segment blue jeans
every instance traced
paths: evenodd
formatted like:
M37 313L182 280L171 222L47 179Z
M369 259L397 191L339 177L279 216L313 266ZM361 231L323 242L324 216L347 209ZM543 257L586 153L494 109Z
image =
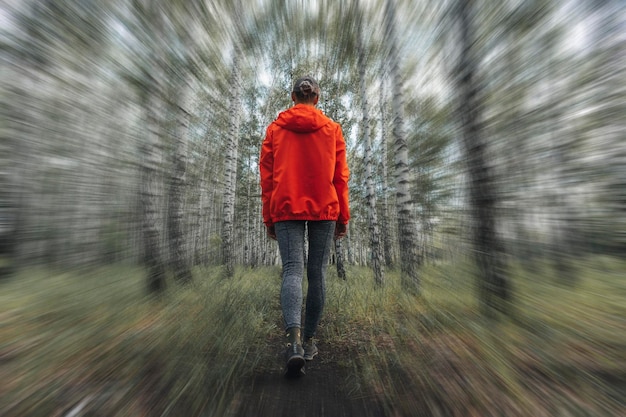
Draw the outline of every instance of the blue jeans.
M283 266L281 291L280 296L285 328L301 327L301 319L303 295L302 290L302 283L304 272L304 244L305 226L308 226L308 239L309 247L307 263L307 272L308 288L306 300L305 321L303 332L305 339L314 336L321 318L325 301L325 276L330 250L334 235L335 221L285 221L275 223L275 229Z

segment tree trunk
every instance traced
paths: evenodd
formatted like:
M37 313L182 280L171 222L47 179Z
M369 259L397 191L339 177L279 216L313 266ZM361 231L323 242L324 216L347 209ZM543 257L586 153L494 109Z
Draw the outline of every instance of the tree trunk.
M160 194L158 185L160 161L159 154L159 106L157 106L158 98L151 92L144 92L145 96L144 103L146 114L146 138L140 149L143 159L141 167L141 207L143 250L143 259L148 272L147 288L151 294L165 289L165 267L162 255L161 240L159 230L159 208Z
M167 224L169 237L170 259L170 267L177 282L184 284L190 283L192 279L188 256L187 245L184 230L184 196L186 185L187 147L187 137L191 108L189 92L185 91L185 87L181 87L179 94L180 99L176 106L176 124L174 136L173 162L168 193L168 213Z
M494 308L504 312L506 302L510 299L509 283L504 271L502 259L503 245L496 232L496 202L497 196L494 186L494 180L492 172L486 161L486 147L482 140L479 121L480 121L481 102L478 95L479 89L476 79L476 60L474 48L474 35L471 22L472 0L459 0L458 9L462 47L457 75L460 97L459 114L461 118L463 143L469 171L470 204L472 227L472 241L475 259L479 269L478 287L481 310L487 315L492 315Z
M372 141L370 133L369 118L369 112L365 79L366 75L365 69L366 65L365 60L365 52L362 43L362 32L360 29L357 33L358 62L359 70L359 81L362 111L362 125L363 139L365 146L366 188L366 199L368 215L368 225L370 238L371 266L373 268L375 281L377 285L382 286L384 283L384 269L382 261L378 220L376 210L376 198L373 174Z
M393 267L393 249L392 228L390 223L388 193L388 163L387 159L388 151L387 128L384 80L384 74L381 74L380 97L381 137L381 155L383 199L382 206L382 221L383 249L385 262L385 266L389 267Z
M405 289L414 293L420 293L420 281L418 273L419 267L419 257L416 224L414 218L412 197L410 191L410 175L408 163L408 149L406 141L404 113L403 85L400 73L400 61L395 30L395 0L387 0L386 7L386 31L389 44L389 56L390 74L393 85L393 124L394 152L396 194L396 208L398 220L398 233L401 267L401 280Z
M234 219L237 172L238 148L239 127L241 112L240 96L241 98L239 58L240 51L237 48L234 57L232 70L230 108L230 116L229 139L227 143L227 152L225 160L225 168L223 212L222 247L222 261L225 268L224 272L227 278L234 276L234 267L235 263L234 254Z
M343 280L346 280L346 274L344 262L343 248L341 239L337 239L335 243L336 266L338 277Z

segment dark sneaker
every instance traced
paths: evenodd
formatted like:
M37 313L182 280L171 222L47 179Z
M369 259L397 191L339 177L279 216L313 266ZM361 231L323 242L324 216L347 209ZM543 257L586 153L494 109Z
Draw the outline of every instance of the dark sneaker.
M286 376L296 376L304 373L305 357L304 358L305 353L302 345L295 343L288 345L286 353L287 360L286 369Z
M310 340L304 342L303 346L304 354L304 359L307 361L311 361L318 353L318 349L314 341L314 339L308 339Z

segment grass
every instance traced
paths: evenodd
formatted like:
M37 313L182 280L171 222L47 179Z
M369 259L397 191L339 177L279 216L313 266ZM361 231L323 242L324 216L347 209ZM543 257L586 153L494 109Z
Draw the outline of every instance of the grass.
M384 288L376 288L371 270L350 267L347 281L339 280L331 267L328 272L326 313L318 331L330 363L346 372L345 391L354 398L375 396L392 415L475 416L619 416L625 411L626 383L626 283L623 278L625 262L608 258L597 258L572 265L578 276L576 287L563 286L548 265L538 265L531 271L518 266L510 268L515 284L515 317L492 321L479 317L468 266L464 263L425 266L422 271L422 296L409 296L402 290L397 273L388 271ZM81 410L91 416L172 416L223 415L232 410L234 400L243 383L261 372L277 372L276 351L282 334L278 292L280 281L278 268L240 269L232 280L223 280L218 269L195 269L193 285L184 289L172 285L161 298L145 297L142 271L137 268L111 266L88 272L68 271L53 272L32 268L1 284L0 301L0 414L20 416L64 416Z

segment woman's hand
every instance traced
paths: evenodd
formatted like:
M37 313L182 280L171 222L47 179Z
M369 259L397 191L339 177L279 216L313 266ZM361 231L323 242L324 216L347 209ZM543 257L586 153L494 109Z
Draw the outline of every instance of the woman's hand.
M347 232L347 224L345 224L337 222L336 224L334 236L335 240L340 239L346 236Z
M275 230L275 226L273 224L271 225L266 225L267 233L268 237L269 237L274 240L276 240L277 239Z

